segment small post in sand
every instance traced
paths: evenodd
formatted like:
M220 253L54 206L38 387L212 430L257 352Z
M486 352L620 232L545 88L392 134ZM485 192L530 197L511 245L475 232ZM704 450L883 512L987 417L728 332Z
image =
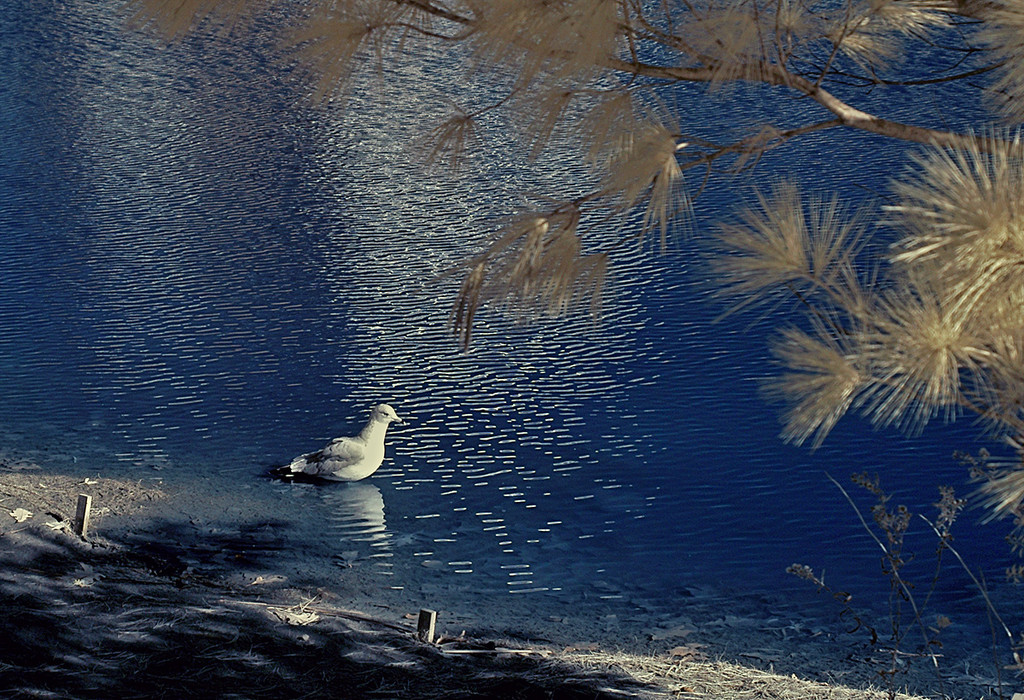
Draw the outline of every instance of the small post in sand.
M76 517L74 523L74 530L80 537L85 538L87 535L89 525L91 505L91 496L81 493L78 497Z
M417 628L417 635L420 641L430 644L434 641L436 619L437 615L436 611L427 609L420 609Z

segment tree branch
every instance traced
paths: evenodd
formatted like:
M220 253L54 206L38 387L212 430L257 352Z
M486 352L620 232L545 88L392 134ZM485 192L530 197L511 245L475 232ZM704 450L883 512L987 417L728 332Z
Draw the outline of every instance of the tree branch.
M841 125L897 139L929 145L960 147L970 144L985 153L1014 146L1010 141L991 137L975 137L971 135L913 125L881 118L858 109L840 99L812 81L792 73L774 64L760 63L751 74L755 77L735 77L734 81L755 82L790 88L812 99L837 117ZM630 63L617 59L609 59L606 65L611 69L652 78L678 81L711 83L721 79L721 74L712 67L667 67L641 63Z
M776 129L769 125L763 130L734 143L722 146L704 142L710 151L682 162L679 167L684 170L703 164L709 164L721 157L731 154L737 154L743 160L750 157L759 158L763 153L781 146L793 138L809 133L843 125L841 119L832 119L783 130ZM700 143L696 138L683 137L687 141Z

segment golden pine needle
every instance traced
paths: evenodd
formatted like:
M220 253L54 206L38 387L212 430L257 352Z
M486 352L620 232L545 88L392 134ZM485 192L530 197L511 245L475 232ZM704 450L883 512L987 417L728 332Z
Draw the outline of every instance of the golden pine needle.
M569 77L590 79L609 56L614 55L624 18L620 17L621 3L616 0L564 0L557 2L542 0L492 0L486 4L474 5L474 37L478 54L487 63L493 65L517 66L519 73L517 83L520 87L528 86L544 72L558 80Z
M991 55L990 62L994 67L994 79L990 90L986 91L988 98L1008 124L1019 124L1024 121L1024 6L1017 2L984 3L983 19L976 32L977 39Z
M583 254L582 245L576 230L580 213L570 207L557 210L546 216L526 215L509 224L502 235L477 259L463 283L453 313L455 330L464 343L468 342L473 315L483 302L500 301L511 305L523 321L538 314L555 316L564 314L581 302L589 302L592 313L596 314L600 307L600 298L606 277L608 261L607 254Z
M712 260L712 267L719 281L721 293L743 299L736 308L773 299L781 295L792 297L794 291L806 300L807 296L819 291L824 292L832 304L842 306L852 313L861 305L853 261L862 243L863 227L859 217L849 215L836 197L826 202L814 197L805 205L798 186L784 180L773 185L770 195L757 192L757 207L747 207L741 210L736 220L720 222L716 236L720 254Z
M959 149L936 149L915 159L916 169L894 187L900 201L889 209L908 233L895 250L892 261L900 266L925 261L935 264L944 279L942 287L949 304L963 306L963 313L978 314L1024 295L1024 276L1018 273L1024 262L1024 162L1021 158L1022 145L1019 133L1004 135L1004 145L991 152L984 152L978 138L972 137L967 147Z
M476 136L474 117L459 109L457 112L433 129L428 137L428 143L433 144L426 157L427 163L432 165L446 159L452 172L458 172L465 161L467 153L471 152Z
M592 99L596 100L588 110L580 125L580 131L585 143L589 144L587 156L587 162L594 166L608 161L616 144L625 142L628 138L628 134L637 132L638 124L631 91L625 89L614 89L600 94Z
M604 190L618 196L623 210L632 209L646 198L643 225L644 232L656 227L660 230L662 247L667 245L668 226L679 211L689 211L690 202L683 188L683 178L676 154L686 144L679 144L677 136L659 121L650 119L639 123L633 131L624 134L611 153Z
M1010 514L1018 515L1024 504L1024 467L1018 459L1016 462L995 462L990 465L990 473L984 477L984 482L978 489L978 494L981 498L982 505L991 511L987 519L990 520Z
M830 40L837 49L863 67L869 70L885 67L904 55L901 38L908 36L925 36L936 29L948 24L945 15L929 0L863 0L843 6L827 33Z
M798 445L810 440L813 447L819 446L841 417L849 410L863 388L865 377L856 364L856 354L844 345L844 340L836 335L831 327L815 316L812 320L813 335L796 328L787 329L772 347L773 355L788 369L782 376L766 384L765 389L768 396L782 399L790 405L784 416L783 438Z
M961 372L974 366L979 346L966 317L944 305L932 278L911 276L881 297L872 325L859 333L859 345L872 370L871 386L865 393L865 409L876 424L887 425L894 424L912 433L918 432L935 415L942 412L949 420L962 405Z

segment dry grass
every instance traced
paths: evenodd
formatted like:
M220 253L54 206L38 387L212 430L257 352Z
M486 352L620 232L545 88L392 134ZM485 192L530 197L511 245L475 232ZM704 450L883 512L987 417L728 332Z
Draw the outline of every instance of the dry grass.
M39 466L26 461L30 469L13 472L0 472L0 511L4 508L24 507L32 513L48 513L58 520L70 520L76 510L77 494L86 492L93 496L92 509L92 523L97 524L106 516L122 516L138 511L146 504L162 500L168 495L157 486L136 481L100 477L90 478L77 478L65 475L44 473Z
M723 661L700 661L636 655L624 652L593 652L566 654L560 657L561 662L578 666L583 669L620 673L644 685L653 693L682 698L729 698L737 700L790 700L814 698L820 700L870 700L896 697L902 700L909 700L915 696L901 694L891 695L887 691L855 689L771 673Z

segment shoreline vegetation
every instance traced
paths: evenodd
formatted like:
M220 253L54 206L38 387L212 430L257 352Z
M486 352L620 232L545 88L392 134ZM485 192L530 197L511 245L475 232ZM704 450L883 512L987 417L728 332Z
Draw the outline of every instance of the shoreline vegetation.
M295 588L285 575L242 573L244 566L193 566L172 543L123 536L176 498L171 489L129 480L75 477L25 469L0 472L0 598L5 612L0 627L0 684L7 697L43 698L246 697L489 698L816 698L838 700L916 697L882 690L869 680L875 669L834 669L837 679L849 674L861 688L797 677L801 674L755 668L714 656L713 645L688 640L668 650L640 652L592 642L574 643L558 638L556 630L542 638L513 630L443 630L431 644L417 639L415 612L383 604L355 609L350 600L328 589ZM92 493L92 526L84 540L72 531L78 493Z

